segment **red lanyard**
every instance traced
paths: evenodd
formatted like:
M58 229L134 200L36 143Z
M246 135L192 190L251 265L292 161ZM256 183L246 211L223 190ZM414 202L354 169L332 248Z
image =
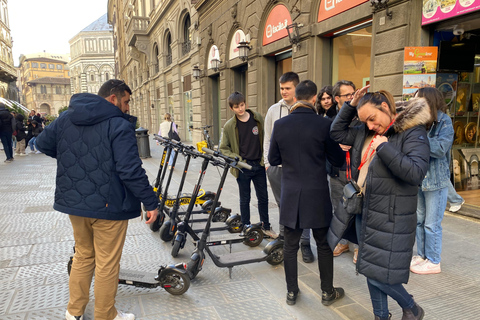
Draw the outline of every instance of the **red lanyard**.
M346 153L346 177L349 182L351 179L351 172L350 157L350 153L348 150Z
M378 134L376 133L375 133L365 152L363 157L362 158L360 165L358 168L359 172L363 166L373 155L375 151L376 150L371 147L374 139L375 139ZM385 134L389 129L395 121L395 118L394 118L386 129L384 133ZM349 159L349 155L346 157L348 158L347 162L347 166L348 166L350 161ZM372 150L369 156L368 155L370 149L372 149Z

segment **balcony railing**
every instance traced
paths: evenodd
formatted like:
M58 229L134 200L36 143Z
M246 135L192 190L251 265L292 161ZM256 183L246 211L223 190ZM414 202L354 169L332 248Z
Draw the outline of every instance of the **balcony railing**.
M186 55L190 52L191 48L191 41L187 41L182 43L182 56Z
M167 55L166 58L166 66L168 66L172 64L172 55L171 53Z
M136 36L141 35L146 35L147 33L146 31L148 27L150 20L148 17L144 17L134 16L130 21L127 27L127 37L130 46L135 46Z

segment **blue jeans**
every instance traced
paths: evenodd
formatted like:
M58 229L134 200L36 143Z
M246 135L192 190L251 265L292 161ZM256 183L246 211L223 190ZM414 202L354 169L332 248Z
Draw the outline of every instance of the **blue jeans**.
M389 314L387 295L395 300L399 304L402 309L411 309L414 305L414 301L412 297L405 289L402 284L397 284L393 285L385 284L369 278L367 278L367 283L372 303L374 316L375 315L381 318L388 318Z
M4 151L6 156L6 160L13 158L13 152L12 137L12 133L10 132L0 132L0 139L3 145Z
M447 201L448 187L446 187L441 189L432 191L422 191L420 187L418 192L417 215L417 227L416 231L417 253L420 256L429 260L435 264L440 263L442 246L442 227L441 225L446 207Z
M240 208L241 218L243 225L250 225L250 210L251 188L251 182L253 182L258 200L258 208L261 221L265 230L269 230L270 226L268 212L268 194L265 167L260 165L259 161L247 161L248 164L252 166L252 170L243 169L239 174L237 181L239 187L240 201Z
M31 151L33 151L36 149L38 150L37 144L36 141L36 137L32 137L29 141L28 144L30 147ZM34 148L35 146L35 149Z
M465 201L464 200L456 191L450 180L448 186L448 191L447 200L451 205L460 204L461 204Z

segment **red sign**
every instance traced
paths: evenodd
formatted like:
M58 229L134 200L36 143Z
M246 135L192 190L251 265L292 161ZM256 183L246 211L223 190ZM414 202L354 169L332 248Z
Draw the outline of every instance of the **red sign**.
M321 2L318 14L318 22L325 20L331 17L348 10L356 6L368 1L369 0L321 0Z
M273 8L268 17L265 25L263 37L263 45L266 45L288 36L288 31L287 33L286 27L292 23L290 13L287 8L283 5L278 5Z

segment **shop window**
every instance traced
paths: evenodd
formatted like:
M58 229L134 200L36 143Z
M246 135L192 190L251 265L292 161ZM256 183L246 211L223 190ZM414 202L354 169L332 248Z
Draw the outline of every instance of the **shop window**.
M353 82L358 89L370 83L370 65L371 57L372 35L372 26L366 27L352 31L332 39L332 85L339 80L348 80Z
M284 73L293 71L292 68L292 52L293 51L289 50L288 51L279 53L275 55L275 94L276 98L275 101L279 101L282 98L280 93L280 89L279 85L278 80Z

